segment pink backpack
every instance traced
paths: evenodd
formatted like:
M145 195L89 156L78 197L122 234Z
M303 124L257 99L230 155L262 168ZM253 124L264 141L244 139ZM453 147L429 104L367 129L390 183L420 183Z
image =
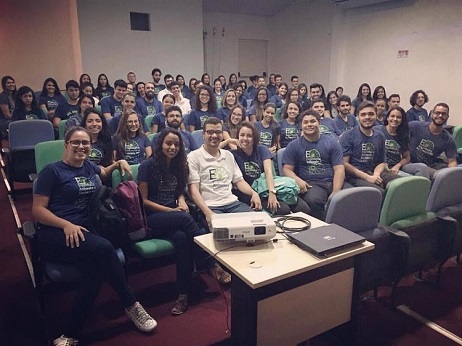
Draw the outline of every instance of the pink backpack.
M148 229L146 215L143 204L142 196L136 183L132 181L121 182L113 192L113 199L121 213L127 222L127 230L130 240L141 240L146 237Z

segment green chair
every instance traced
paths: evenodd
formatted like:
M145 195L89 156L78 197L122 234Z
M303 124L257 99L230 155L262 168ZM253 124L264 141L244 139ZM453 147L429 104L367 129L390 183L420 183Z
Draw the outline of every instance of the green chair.
M437 283L439 278L442 267L445 262L452 254L453 243L457 227L457 221L451 218L440 218L433 212L426 212L426 206L431 184L429 180L425 178L416 176L409 176L396 179L389 183L386 189L386 193L381 212L380 219L380 223L401 231L409 235L410 241L409 256L407 262L405 273L410 274L418 271L420 278L423 270L432 268L439 263L437 281Z
M132 248L136 254L143 258L148 259L156 258L174 254L175 251L173 243L165 239L153 238L145 240L140 241L134 242L133 241ZM119 183L123 181L128 179L127 173L123 178L121 175L119 170L114 170L112 174L112 187L116 188ZM130 166L132 170L133 174L133 180L136 181L137 180L139 164L135 165Z
M275 121L279 122L281 119L281 108L277 108L275 114L274 118L275 120Z
M36 170L37 174L48 164L62 160L64 152L64 140L56 140L50 141L43 142L36 144L35 149L35 158Z
M156 133L151 133L147 135L148 138L152 145L154 137L158 134Z
M459 126L455 126L453 130L453 134L452 135L456 145L457 150L459 154L462 154L462 125L457 125Z
M154 117L154 115L149 115L144 118L145 123L149 130L150 132L152 127L151 125L152 121L152 120Z
M65 128L67 121L68 120L61 120L59 124L58 131L59 135L58 139L63 140L65 135Z

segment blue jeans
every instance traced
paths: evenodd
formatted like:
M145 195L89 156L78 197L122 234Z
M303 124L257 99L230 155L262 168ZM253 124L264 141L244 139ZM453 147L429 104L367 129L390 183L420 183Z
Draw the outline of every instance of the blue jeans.
M78 286L70 317L68 329L64 334L68 337L76 338L78 339L84 323L89 314L100 289L101 284L103 280L107 281L117 294L124 307L128 307L132 305L136 302L136 298L128 285L123 267L111 243L106 239L92 233L84 232L85 241L81 241L79 247L71 248L66 246L65 239L65 235L62 229L51 227L41 226L37 234L40 254L43 260L52 262L73 264L78 268L82 275L82 279Z
M232 213L247 212L251 212L254 210L250 208L250 206L244 203L239 201L236 201L232 203L224 206L214 207L208 207L215 213Z
M431 168L426 165L427 164L421 163L409 163L401 167L401 170L406 173L417 176L422 176L428 179L435 173L431 174Z
M206 233L205 229L200 229L190 214L183 211L173 211L171 212L159 212L151 214L147 218L147 223L152 232L153 237L167 238L173 242L175 249L176 266L177 276L177 289L179 294L187 294L190 288L191 276L194 268L193 261L195 261L198 270L212 268L215 262L213 258L195 244L193 238Z

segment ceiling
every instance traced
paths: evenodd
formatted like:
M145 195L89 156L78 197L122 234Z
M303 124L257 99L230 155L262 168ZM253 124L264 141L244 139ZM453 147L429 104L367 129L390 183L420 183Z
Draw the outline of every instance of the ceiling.
M203 0L203 11L206 12L232 13L270 17L274 15L290 4L299 0Z

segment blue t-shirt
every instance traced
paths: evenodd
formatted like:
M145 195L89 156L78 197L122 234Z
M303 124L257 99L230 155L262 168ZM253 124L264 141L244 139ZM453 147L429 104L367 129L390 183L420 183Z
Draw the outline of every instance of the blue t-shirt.
M108 124L111 131L111 134L115 134L119 125L122 114L119 114L109 119ZM141 126L142 126L145 133L149 133L150 131L147 126L142 116L138 114L138 119Z
M157 125L158 127L158 128L157 132L161 132L166 126L166 118L164 114L165 113L159 113L155 115L152 120L151 126L152 128L152 125Z
M30 111L28 111L24 109L20 109L16 108L13 112L11 121L24 120L47 120L47 118L42 109L41 110L38 106L34 106Z
M191 132L180 130L178 130L183 141L183 142L185 149L186 154L199 148L192 136ZM157 143L159 138L156 134L153 139L152 142L152 148L154 151L154 147Z
M349 114L347 115L347 119L346 123L340 115L335 118L334 121L334 122L337 126L337 127L341 132L342 133L354 127L357 127L358 125L356 118L353 115Z
M197 110L193 110L190 114L188 122L188 125L195 126L195 130L201 130L203 127L205 121L210 117L215 117L216 115L215 114L208 111Z
M429 166L432 166L437 163L437 157L444 152L447 158L457 158L457 149L454 141L451 135L445 130L439 135L432 134L429 129L429 123L417 121L413 121L408 124L410 132L410 144L411 162L416 163L424 163Z
M70 117L79 113L81 108L77 105L79 104L73 105L72 105L67 102L66 102L62 104L59 104L55 110L54 114L54 118L59 118L62 120L66 120L70 118Z
M247 108L248 104L246 97L243 95L242 94L240 98L239 96L238 102L245 108Z
M116 116L117 115L121 115L123 109L121 101L117 101L114 97L110 96L112 97L107 97L103 98L100 102L101 108L102 113L110 113L112 117Z
M155 99L157 99L158 93L166 88L166 86L162 84L158 84L154 86L154 91ZM161 102L163 100L157 100Z
M385 138L385 144L386 162L389 168L394 166L400 162L403 156L403 154L408 148L402 146L397 142L396 137L392 135L387 131L386 127L382 125L377 127L378 131L382 132Z
M276 106L276 108L281 108L283 106L282 99L280 95L274 95L270 98L269 102L272 103L274 103Z
M256 150L253 151L252 155L248 156L243 150L239 149L231 151L235 158L235 160L239 167L243 175L244 180L250 185L264 172L264 168L263 161L268 159L271 160L272 158L272 154L266 146L262 145L258 145Z
M412 121L430 122L431 120L428 113L426 109L422 108L418 110L412 106L406 113L406 119L408 123Z
M106 97L112 97L112 96L114 93L114 88L107 86L108 87L104 90L100 88L97 87L94 91L93 96L97 97L100 101L101 100Z
M385 155L385 138L383 134L376 129L373 129L372 136L369 137L365 135L360 131L360 127L358 126L343 133L339 140L342 147L344 157L349 156L349 163L362 172L373 172L377 165L386 162Z
M334 175L333 166L343 165L343 159L342 150L337 140L333 137L320 135L319 139L314 142L310 142L303 136L298 139L290 142L283 154L282 163L288 165L293 166L295 174L303 180L308 182L313 181L323 181L332 182Z
M296 124L289 124L286 119L284 119L279 122L280 130L280 138L281 148L285 148L292 141L300 137L300 126Z
M147 136L143 134L134 137L129 141L124 143L124 153L120 152L119 145L119 135L113 136L112 141L113 149L117 151L116 160L124 159L131 165L141 163L145 158L145 148L149 147L151 144Z
M49 197L48 209L54 214L59 217L67 220L74 224L83 226L87 225L88 207L92 195L101 184L101 180L97 176L101 173L101 169L92 162L85 160L83 166L78 168L69 165L61 161L49 164L39 173L36 185L35 194L43 195Z
M175 208L177 204L176 200L177 178L172 174L160 177L159 176L160 180L157 185L153 183L153 163L154 157L144 161L140 164L138 172L138 181L148 183L148 200L167 207ZM148 214L153 212L147 209Z
M248 98L253 99L251 100L255 99L256 95L257 95L258 89L256 88L252 85L248 87L246 93L247 91L247 94Z
M340 136L342 133L338 127L337 126L333 119L329 118L321 118L321 121L319 129L320 130L320 134L325 134L330 135L336 137Z
M40 96L39 101L39 106L41 105L45 105L45 106L48 111L52 111L54 110L61 104L68 103L63 95L55 95L51 97L49 96Z
M277 144L277 137L280 133L280 129L279 125L275 124L273 124L268 127L264 127L261 121L259 121L255 123L255 124L260 134L260 140L259 144L263 145L269 148Z
M91 144L91 148L90 153L88 157L88 161L89 160L97 165L101 165L102 163L103 157L105 157L106 151L106 149L100 140L97 141ZM112 156L112 142L109 147L111 151L111 158Z
M161 102L155 99L154 98L152 102L149 102L143 98L139 98L136 100L136 104L137 112L144 117L144 118L149 115L155 115L162 112L162 106Z
M230 109L226 107L222 107L218 109L216 113L216 117L218 118L224 123L228 122L229 117L230 113Z
M0 95L0 105L8 105L8 107L10 111L10 114L11 116L15 108L14 100L12 99L10 100L5 92L1 92ZM6 119L6 118L1 109L0 107L0 119Z

